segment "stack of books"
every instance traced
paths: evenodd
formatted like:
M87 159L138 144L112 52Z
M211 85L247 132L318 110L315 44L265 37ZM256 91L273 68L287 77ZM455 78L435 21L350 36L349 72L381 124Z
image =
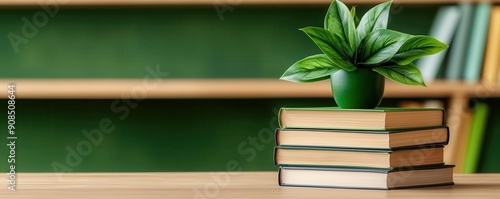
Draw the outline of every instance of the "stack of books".
M443 159L443 149L449 139L449 130L445 123L445 109L433 108L415 108L411 109L395 108L360 109L342 109L334 107L323 108L281 108L279 116L280 128L276 130L276 147L274 153L274 160L279 169L278 183L283 186L328 187L378 189L390 189L453 184L453 165L445 165Z

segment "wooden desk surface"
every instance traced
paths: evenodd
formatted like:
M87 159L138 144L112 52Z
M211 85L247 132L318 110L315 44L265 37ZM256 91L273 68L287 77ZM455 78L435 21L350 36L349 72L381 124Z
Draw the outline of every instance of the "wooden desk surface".
M220 172L216 173L204 172L189 172L187 173L70 173L59 176L53 173L21 173L17 175L18 180L16 193L9 191L5 180L1 180L0 198L90 198L94 199L103 198L226 198L230 199L249 198L360 198L488 198L500 198L500 174L455 174L455 186L434 187L386 191L381 190L330 189L316 188L280 187L277 184L277 172L246 172L232 173Z

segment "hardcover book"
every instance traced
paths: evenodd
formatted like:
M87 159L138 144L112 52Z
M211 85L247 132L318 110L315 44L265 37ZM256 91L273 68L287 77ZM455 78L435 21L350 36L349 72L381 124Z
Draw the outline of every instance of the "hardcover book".
M352 167L381 168L391 168L428 165L440 165L444 164L443 157L443 146L421 146L413 148L405 148L392 150L370 149L338 148L332 148L284 146L276 146L274 153L274 160L276 165L281 166L317 166Z
M447 145L449 138L449 127L438 127L436 128L415 129L407 130L395 130L391 131L383 130L372 131L362 130L340 130L318 129L276 129L276 145L291 146L328 147L364 148L383 149L398 149L396 148L424 145Z
M476 105L474 114L473 115L471 130L469 137L467 146L465 159L464 164L464 173L476 173L479 163L484 135L486 127L488 121L489 107L487 103L482 102Z
M439 166L403 168L391 169L369 169L347 168L337 168L297 167L280 167L278 177L278 182L280 186L322 187L343 188L378 189L392 189L418 187L445 185L453 185L453 165L442 165Z
M364 109L341 109L337 107L311 107L309 108L281 108L279 115L279 123L281 128L305 128L328 129L345 129L368 130L385 130L406 129L444 126L445 120L445 112L443 108L386 108Z

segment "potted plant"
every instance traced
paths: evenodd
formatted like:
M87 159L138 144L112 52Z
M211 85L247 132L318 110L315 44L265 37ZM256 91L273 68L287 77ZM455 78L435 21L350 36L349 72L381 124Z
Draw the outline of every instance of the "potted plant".
M356 15L355 6L349 10L341 1L334 0L327 11L324 21L324 28L316 27L307 27L299 29L307 34L323 53L310 56L298 61L288 68L280 79L295 82L312 82L329 79L336 103L342 108L370 109L377 107L381 100L384 92L385 78L404 84L425 86L422 75L417 67L412 62L421 57L437 53L449 46L431 37L422 35L412 35L387 29L388 18L392 1L382 3L372 8L360 19Z

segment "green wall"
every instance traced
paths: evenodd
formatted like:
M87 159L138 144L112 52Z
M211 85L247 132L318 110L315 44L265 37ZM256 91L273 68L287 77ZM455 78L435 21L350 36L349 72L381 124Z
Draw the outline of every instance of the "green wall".
M296 106L333 105L333 99L257 99L234 100L216 99L210 100L181 99L177 100L147 100L141 101L131 100L127 101L117 100L16 100L16 133L18 138L16 142L17 168L19 172L54 172L53 165L56 161L58 171L64 168L73 171L125 172L138 171L198 171L225 170L228 162L237 162L243 170L275 170L272 158L272 153L274 146L274 131L277 126L276 110L285 105ZM95 135L93 137L97 144L92 144L91 140L82 133L101 128L99 123L103 120L109 122L102 130L102 139ZM7 146L0 150L0 157L7 159ZM6 112L7 106L1 106L0 111ZM6 171L7 167L0 167L0 171ZM0 104L7 104L5 100L0 100ZM1 139L5 147L6 139ZM69 153L70 160L66 161Z
M275 78L280 76L285 69L297 60L321 52L308 37L298 29L307 26L321 26L327 5L320 6L279 6L261 7L235 6L233 12L225 11L222 22L213 6L199 7L150 7L92 8L62 7L54 17L50 17L45 21L41 18L37 18L42 24L33 35L23 35L24 18L33 23L33 17L45 12L40 8L4 8L0 10L0 34L5 36L0 41L0 78L143 78L145 67L159 65L171 74L170 78L236 78L245 77L249 78L260 77ZM435 8L417 7L403 7L393 10L391 18L391 28L415 34L425 34L433 19ZM28 43L17 43L18 54L12 46L8 34L25 38ZM419 22L408 26L407 21L418 17ZM366 7L359 7L359 13L365 12ZM23 40L16 37L15 42Z

